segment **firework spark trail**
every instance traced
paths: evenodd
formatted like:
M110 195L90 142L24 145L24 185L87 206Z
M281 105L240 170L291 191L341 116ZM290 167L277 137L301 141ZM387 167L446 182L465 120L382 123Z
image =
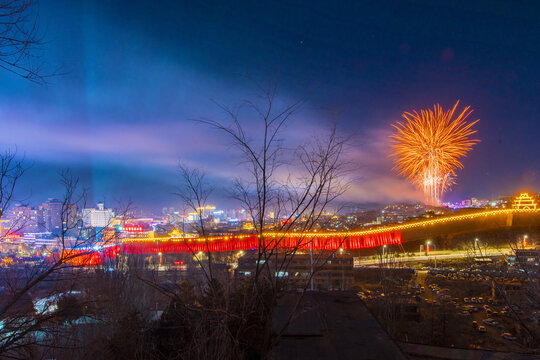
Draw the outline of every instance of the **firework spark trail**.
M391 155L394 159L394 169L424 190L427 203L439 206L443 193L452 185L456 169L464 168L459 158L464 157L479 140L469 138L477 131L472 128L479 120L467 123L466 119L473 112L468 105L460 113L456 112L459 101L453 107L445 112L439 104L434 105L433 109L424 110L403 113L404 121L392 125L396 131L391 135L392 147L394 151Z

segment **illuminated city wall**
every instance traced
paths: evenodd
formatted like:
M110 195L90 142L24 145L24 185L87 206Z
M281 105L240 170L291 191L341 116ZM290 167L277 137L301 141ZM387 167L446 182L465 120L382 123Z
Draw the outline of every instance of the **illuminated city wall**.
M288 236L284 235L270 236L265 236L263 246L267 248L278 248L289 249L296 248L304 250L311 248L312 244L314 250L358 249L378 247L384 245L398 244L402 242L401 232L396 231L365 235L349 235L341 233L335 233L312 236L308 234L304 236ZM211 238L207 241L200 239L170 239L163 241L127 241L122 244L122 252L134 254L141 253L180 253L217 252L227 251L250 250L259 248L259 239L256 234L249 235L229 236L217 238Z
M310 249L312 245L314 250L361 249L374 248L386 245L400 244L407 241L414 241L436 236L514 227L526 227L540 224L540 209L495 209L422 220L398 225L382 227L366 230L344 232L282 233L265 233L263 246L267 248L279 248L286 249L297 248L303 250ZM259 237L255 234L232 235L203 238L173 238L169 237L155 238L130 238L122 239L122 243L104 248L100 253L85 254L82 259L73 261L80 265L93 265L101 263L103 259L114 259L119 253L130 254L185 253L236 251L243 250L251 250L259 248ZM71 255L77 251L84 252L84 250L69 250Z
M496 209L423 220L398 225L382 227L366 230L344 232L282 233L265 233L266 246L271 248L276 246L280 248L292 248L309 249L312 241L314 250L357 249L373 248L385 245L391 245L409 241L413 241L441 235L456 234L517 226L526 226L533 223L540 224L540 210L536 209L527 210L505 209ZM257 235L242 235L234 236L228 236L210 237L206 239L161 238L153 239L146 238L134 239L123 239L122 250L129 253L184 253L232 251L256 249L259 245Z

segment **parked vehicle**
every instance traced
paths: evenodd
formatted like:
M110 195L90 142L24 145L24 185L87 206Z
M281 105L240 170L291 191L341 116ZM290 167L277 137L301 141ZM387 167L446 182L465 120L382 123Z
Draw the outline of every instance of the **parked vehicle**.
M484 333L487 331L486 327L484 326L479 326L478 329L479 332Z
M499 323L495 320L491 318L487 318L489 319L484 319L482 322L487 325L492 326L494 326L498 324Z
M513 336L510 334L511 333L505 332L501 334L501 337L507 340L515 341L516 339L517 338Z

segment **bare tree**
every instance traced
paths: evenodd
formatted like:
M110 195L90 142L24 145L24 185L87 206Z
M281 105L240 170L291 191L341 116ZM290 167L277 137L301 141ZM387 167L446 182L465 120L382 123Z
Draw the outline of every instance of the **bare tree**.
M527 323L526 318L531 316L531 311L540 308L540 271L537 265L521 261L516 257L514 272L507 271L504 281L499 281L497 278L493 279L493 285L500 296L506 305L509 313L512 317L520 326L524 333L523 337L527 339L527 345L531 347L540 347L540 328L538 321L534 324ZM509 245L512 252L517 255L518 250L523 250L525 239L520 236L516 236L509 240ZM509 280L518 275L520 287L518 292L512 289L512 282ZM531 239L533 245L536 239Z
M40 53L43 43L39 29L38 20L37 6L34 0L2 0L0 3L0 68L36 83L43 83L48 75L43 73L43 63L39 61Z
M540 272L535 264L530 265L516 258L514 265L510 267L505 263L498 267L499 270L498 275L493 275L490 281L493 290L497 297L502 303L506 305L507 312L522 331L521 338L525 340L525 345L531 348L538 348L540 345L540 328L538 321L531 323L526 320L531 317L531 311L533 312L540 307ZM475 258L488 262L489 258L488 253L488 242L475 239L466 249L472 263ZM507 243L512 253L516 254L516 250L524 250L524 240L522 236L518 236L514 233L509 238ZM518 282L513 281L518 276ZM503 255L502 249L498 249ZM531 239L534 243L535 239Z
M205 211L211 190L205 180L205 174L199 169L193 169L181 164L179 168L181 179L182 177L183 186L177 194L181 197L186 208L191 209L195 215L194 220L194 230L198 233L199 237L203 239L206 246L206 265L201 262L203 260L198 252L192 250L191 252L202 270L207 281L209 282L213 281L212 261L212 253L210 250L207 230L205 224ZM189 242L186 243L189 248Z
M329 205L346 190L346 185L342 180L347 168L342 156L346 141L337 134L335 124L326 138L316 137L308 145L301 145L292 150L284 146L283 132L288 122L302 104L302 100L279 107L275 87L268 91L264 91L259 102L245 101L242 107L235 109L220 105L221 109L228 115L232 123L228 124L202 118L201 122L221 131L229 137L233 147L239 150L247 175L234 178L232 195L248 212L255 227L254 231L258 236L256 280L264 270L268 275L282 270L287 264L288 255L293 255L301 245L305 245L310 239L300 239L290 254L277 251L293 229L302 233L313 228ZM258 119L259 128L253 137L246 131L245 124L241 121L239 110L245 107ZM285 219L274 227L276 236L263 236L269 219L281 219ZM279 253L286 255L283 260L274 262L275 266L272 270L267 260ZM292 152L295 156L291 159L287 159L283 152ZM305 218L304 223L298 220Z
M12 151L7 151L0 155L0 219L3 219L6 212L12 205L14 200L16 186L21 177L25 174L26 169L23 165L22 161L17 158L16 152Z
M205 259L192 252L205 274L206 283L199 292L186 286L174 293L161 289L171 297L171 303L163 318L159 329L162 355L180 350L179 358L237 358L266 357L290 323L316 272L324 268L326 261L337 249L324 252L314 251L312 237L301 235L322 227L325 221L324 214L328 208L347 188L343 179L348 167L342 157L347 141L338 135L335 124L325 136L313 136L309 143L292 148L285 146L284 129L303 101L280 106L274 89L267 91L256 101L246 101L236 109L219 105L230 121L226 122L204 119L198 121L225 134L240 156L239 175L234 179L230 195L247 213L253 225L250 235L258 240L254 255L255 268L253 275L231 286L226 277L219 278L214 268L215 256L210 250L209 232L204 219L204 211L210 194L202 171L180 166L180 172L184 186L181 196L184 202L196 215L196 230L206 245ZM271 327L273 310L289 279L279 274L286 274L298 252L310 252L313 259L310 273L298 287L302 289L284 323L276 330ZM164 333L165 329L173 329L170 343ZM249 117L245 122L241 117L241 111L247 111Z
M401 263L397 252L391 250L388 246L385 245L377 249L377 258L379 269L379 279L381 286L382 296L379 303L381 318L384 322L388 331L393 335L395 335L398 319L400 314L399 311L400 300L402 300L400 293L403 284L400 281L400 276L399 271Z
M86 204L86 191L80 187L78 179L68 171L61 173L61 182L65 190L61 203L60 217L61 229L54 248L48 250L47 256L33 264L23 264L1 271L0 285L7 290L3 295L0 307L0 320L3 325L0 329L0 353L6 358L28 358L31 354L45 354L47 350L72 346L78 340L71 331L69 327L59 326L56 320L63 317L72 310L65 307L60 311L56 311L56 304L63 296L70 294L80 280L88 275L85 266L96 264L96 247L105 246L114 239L107 238L101 230L88 231L79 220L77 210Z

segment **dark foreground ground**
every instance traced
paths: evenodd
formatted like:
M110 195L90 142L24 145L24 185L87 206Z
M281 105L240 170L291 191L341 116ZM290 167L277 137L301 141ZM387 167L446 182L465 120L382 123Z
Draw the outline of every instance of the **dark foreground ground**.
M354 291L324 293L320 292L307 293L304 298L290 325L285 332L274 352L273 358L277 360L288 359L298 360L329 359L421 359L425 360L432 359L458 360L462 359L473 360L508 360L512 359L527 360L540 359L538 355L493 351L464 349L414 344L402 343L398 346ZM284 324L299 294L288 294L282 300L276 311L274 320L276 331Z
M313 360L314 359L403 359L407 358L354 292L335 292L333 293L307 293L290 326L285 333L275 351L275 359ZM282 304L277 308L275 321L277 328L286 321L287 315L293 304L294 295L283 299Z

